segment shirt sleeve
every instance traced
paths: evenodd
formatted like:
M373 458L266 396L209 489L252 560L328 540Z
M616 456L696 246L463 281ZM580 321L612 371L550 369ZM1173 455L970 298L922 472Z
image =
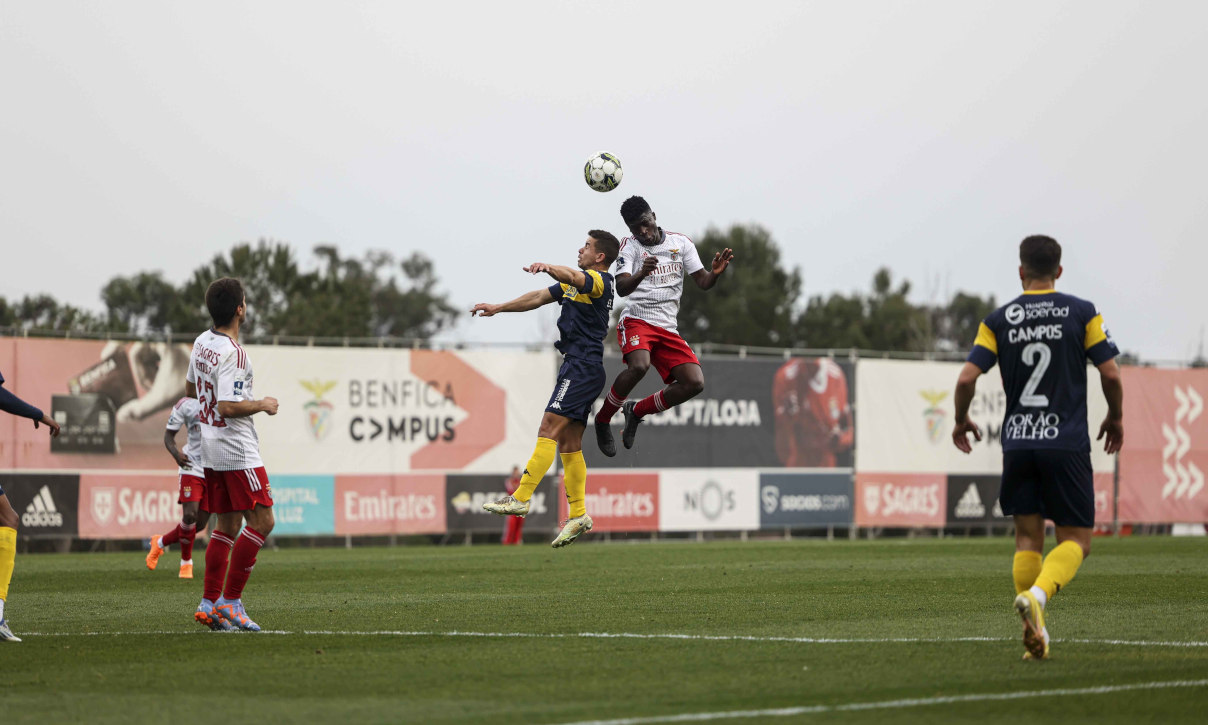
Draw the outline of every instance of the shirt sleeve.
M562 304L565 290L563 283L556 283L549 286L548 290L556 303Z
M166 427L167 430L174 431L178 431L184 425L184 421L181 410L183 406L184 398L172 408Z
M242 355L238 349L233 349L220 362L217 369L217 395L216 400L220 402L242 402L248 399L245 394L246 371L238 365Z
M39 409L27 403L0 385L0 409L16 416L28 418L34 420L41 420L44 416L43 412Z
M685 272L690 275L705 268L699 256L698 252L694 243L687 239L682 254Z
M603 277L600 272L593 270L584 270L584 285L579 288L579 292L587 294L589 298L594 299L598 298L603 294L605 285Z
M615 274L634 274L633 263L636 242L630 240L622 241L621 248L614 266Z
M196 384L196 378L194 366L194 354L191 352L186 374L186 379L187 383Z
M1088 357L1094 365L1098 366L1118 356L1120 352L1114 341L1111 337L1101 314L1092 306L1090 310L1091 319L1086 323L1085 328L1084 348Z
M978 333L967 361L976 365L984 373L989 371L995 364L997 360L997 341L994 332L984 320L979 326Z

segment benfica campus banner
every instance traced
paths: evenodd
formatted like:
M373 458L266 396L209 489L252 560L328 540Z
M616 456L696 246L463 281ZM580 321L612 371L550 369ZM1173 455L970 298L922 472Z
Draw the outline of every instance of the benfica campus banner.
M255 417L268 474L383 474L425 470L504 471L527 458L556 372L554 355L515 351L442 352L353 348L315 348L248 346L258 396L273 396L281 402L279 415ZM0 468L25 470L176 471L162 443L170 407L183 395L190 345L182 344L0 338L0 366L10 390L48 411L63 427L63 434L53 441L26 421L7 416L0 418Z
M854 439L852 397L855 391L852 364L827 358L705 358L701 361L706 380L704 392L691 401L643 419L635 448L627 451L619 443L623 415L618 413L612 421L618 442L618 455L611 459L600 454L594 442L583 447L589 470L604 468L778 467L801 468L843 468L852 466ZM636 400L654 393L665 385L652 368L629 397ZM609 381L624 367L617 358L607 362ZM603 401L596 401L596 412Z
M1118 514L1119 521L1141 523L1187 522L1196 523L1208 521L1208 491L1204 481L1208 471L1208 411L1204 408L1208 397L1208 369L1171 370L1128 367L1124 372L1125 443L1120 455Z

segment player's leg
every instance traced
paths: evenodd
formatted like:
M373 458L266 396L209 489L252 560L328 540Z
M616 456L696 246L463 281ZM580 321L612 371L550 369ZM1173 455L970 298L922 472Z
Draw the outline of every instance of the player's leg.
M21 640L12 633L6 621L5 607L12 575L14 571L19 517L1 488L0 491L0 641L20 642Z
M207 545L205 559L206 567L203 582L203 597L195 614L195 620L215 630L225 630L233 628L221 617L214 613L214 604L220 599L227 574L229 559L235 536L242 525L242 513L234 509L227 491L226 476L228 472L205 469L206 486L205 501L207 510L213 514L213 530Z
M572 420L564 427L558 440L564 475L564 483L568 505L568 520L552 543L553 548L560 548L574 542L580 535L591 530L593 523L586 511L585 502L586 477L587 471L582 452L582 437L586 427L585 421Z
M246 523L233 546L222 596L215 604L214 611L237 628L247 631L259 631L260 627L248 617L241 599L245 587L256 562L258 554L275 525L275 519L270 492L270 484L265 468L260 468L231 472L236 481L228 486L231 491L233 505L239 507Z
M179 529L179 535L181 559L179 578L193 578L193 549L199 515L199 501L185 501L182 505L182 519Z
M1012 606L1021 619L1026 658L1043 659L1048 655L1048 637L1043 614L1043 605L1028 590L1039 571L1040 554L1044 543L1045 515L1040 490L1042 480L1033 451L1008 451L1003 454L1003 470L999 499L1003 513L1013 517L1016 529L1016 549L1012 567L1012 575L1017 592Z
M627 449L632 447L638 425L645 416L676 406L700 394L704 389L704 376L698 359L686 342L678 334L662 330L651 331L651 362L665 383L667 387L637 402L629 401L623 406L626 422L621 439Z
M1073 579L1086 556L1089 556L1094 520L1093 472L1088 452L1058 451L1037 451L1044 471L1043 493L1046 512L1056 525L1057 544L1044 559L1042 569L1030 591L1039 601L1042 606Z
M553 463L557 447L557 441L563 429L569 421L566 417L546 409L539 428L537 441L532 455L526 465L519 485L514 493L483 505L484 510L500 515L525 516L529 510L529 503L536 488Z
M653 337L647 333L649 327L639 321L622 318L617 325L618 342L626 367L615 379L594 421L598 447L604 455L611 457L616 455L615 440L609 424L616 412L622 408L628 396L645 375L651 364L650 347Z

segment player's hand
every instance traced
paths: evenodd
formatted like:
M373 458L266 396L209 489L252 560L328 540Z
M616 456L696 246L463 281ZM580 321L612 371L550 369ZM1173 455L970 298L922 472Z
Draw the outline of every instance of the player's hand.
M1097 440L1105 440L1104 449L1108 454L1115 454L1121 450L1124 436L1123 424L1122 420L1116 420L1106 417L1101 425Z
M493 316L499 312L501 306L487 303L479 303L472 308L471 313L472 317L489 317Z
M712 262L711 268L714 275L721 274L728 266L733 259L733 252L729 247L716 254Z
M531 274L547 273L551 270L551 265L544 263L536 262L526 267L522 267L523 270Z
M641 268L638 273L639 278L643 278L653 273L659 263L658 258L652 255L644 257Z
M262 411L267 413L269 416L277 415L279 404L276 398L270 397L266 397L261 400Z
M41 420L34 420L33 423L36 430L40 424L46 425L52 438L57 437L61 431L60 425L50 417L44 414Z
M972 420L967 420L962 423L957 423L954 428L952 435L954 444L958 449L967 454L971 453L972 449L972 445L968 439L967 434L972 433L976 441L981 442L982 436L980 429Z
M184 453L178 452L174 457L179 467L183 468L187 468L191 466L191 461L189 457Z

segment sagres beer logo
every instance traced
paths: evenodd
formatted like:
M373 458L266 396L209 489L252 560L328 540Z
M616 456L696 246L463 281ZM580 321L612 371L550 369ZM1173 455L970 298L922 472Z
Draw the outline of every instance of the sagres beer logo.
M866 484L863 491L864 505L870 515L876 515L880 507L880 484Z
M948 391L920 390L919 394L927 401L928 405L923 412L924 419L928 436L932 443L938 443L944 435L946 412L939 404L948 396Z
M329 423L334 406L328 401L323 399L323 395L329 392L337 385L337 381L322 381L316 380L298 382L315 396L313 400L306 402L303 406L312 434L316 440L321 440L330 430Z
M1184 426L1192 424L1203 412L1203 398L1195 389L1189 386L1185 389L1175 385L1174 394L1177 404L1174 427L1163 423L1162 432L1167 442L1162 451L1162 468L1166 481L1161 493L1162 500L1173 496L1176 500L1195 497L1204 487L1204 474L1187 455L1193 442Z
M111 522L115 508L115 490L112 488L93 488L92 493L91 506L94 519L101 525L106 525Z

